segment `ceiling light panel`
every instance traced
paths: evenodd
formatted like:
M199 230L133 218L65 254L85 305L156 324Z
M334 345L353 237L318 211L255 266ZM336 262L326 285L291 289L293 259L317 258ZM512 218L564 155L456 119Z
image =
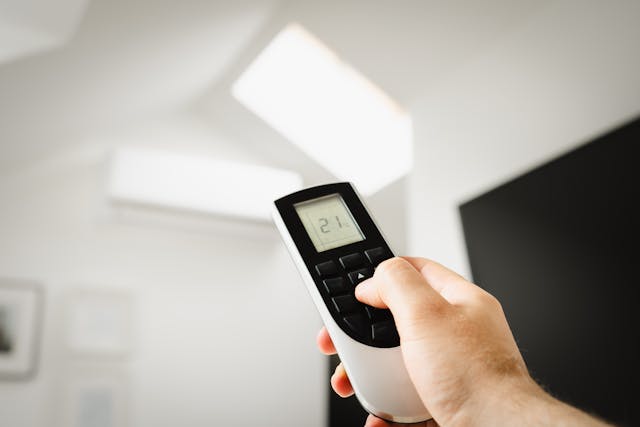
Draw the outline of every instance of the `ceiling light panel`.
M411 116L388 96L357 71L342 61L328 48L299 25L291 24L276 36L233 85L232 90L234 97L339 179L351 181L365 194L371 194L408 173L411 167L412 139Z

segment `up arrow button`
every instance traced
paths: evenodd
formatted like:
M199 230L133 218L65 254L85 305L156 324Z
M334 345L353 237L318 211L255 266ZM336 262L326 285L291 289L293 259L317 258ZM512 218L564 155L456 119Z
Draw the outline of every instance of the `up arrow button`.
M356 285L365 279L371 277L372 273L371 269L367 268L363 268L349 273L348 274L350 281L353 285Z

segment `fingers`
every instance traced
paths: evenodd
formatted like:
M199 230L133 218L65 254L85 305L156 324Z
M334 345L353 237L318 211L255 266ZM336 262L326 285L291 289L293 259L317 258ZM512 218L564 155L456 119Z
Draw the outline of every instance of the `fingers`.
M432 419L426 422L417 423L413 424L404 424L394 423L388 422L372 415L368 415L365 425L365 427L438 427Z
M468 301L479 293L485 292L481 288L468 281L457 273L436 262L424 258L402 257L406 260L415 268L419 271L433 289L440 293L450 304L460 304Z
M453 282L468 283L465 279L457 273L434 261L425 258L411 257L401 257L411 264L414 268L420 272L423 276L436 291L441 292L447 284Z
M327 355L331 355L336 354L336 350L334 345L328 333L327 329L323 326L318 333L316 339L317 345L321 352Z
M393 425L392 424L370 414L367 418L365 423L365 427L390 427Z
M353 388L341 362L336 368L332 376L330 381L333 389L338 395L344 398L348 397L354 394Z
M331 383L332 387L337 394L342 397L348 397L354 394L353 388L341 362L336 368L331 378ZM328 355L336 354L336 349L328 333L327 329L323 326L320 330L316 338L317 344L321 352Z
M395 313L394 302L387 300L398 294L404 295L405 302L400 302L401 309L404 313L412 308L422 310L429 307L424 305L428 302L425 298L431 299L430 306L442 304L443 300L454 305L464 304L485 293L481 288L468 281L458 274L435 262L424 258L402 257L385 261L379 265L373 278L363 282L356 288L356 297L367 304L382 308L391 308ZM407 306L406 299L413 300L412 306ZM440 297L435 297L430 291L435 291ZM413 268L414 272L409 271L408 268Z
M421 316L427 311L441 311L440 308L448 305L445 299L432 287L418 270L407 260L397 257L385 261L378 266L373 277L361 283L356 287L355 294L358 300L370 305L381 308L390 308L394 315L409 316L420 313Z

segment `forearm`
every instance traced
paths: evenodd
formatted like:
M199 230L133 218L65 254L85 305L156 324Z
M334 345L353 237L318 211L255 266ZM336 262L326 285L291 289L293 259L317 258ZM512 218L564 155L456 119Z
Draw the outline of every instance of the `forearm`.
M565 403L552 398L552 402L547 404L543 402L542 405L548 405L548 411L533 421L530 425L543 425L563 427L577 426L594 427L611 427L612 425Z
M486 395L469 403L471 410L461 413L454 426L474 426L481 427L486 426L505 427L509 426L536 427L610 427L611 425L552 397L531 379L503 387L498 391L489 392L490 396Z

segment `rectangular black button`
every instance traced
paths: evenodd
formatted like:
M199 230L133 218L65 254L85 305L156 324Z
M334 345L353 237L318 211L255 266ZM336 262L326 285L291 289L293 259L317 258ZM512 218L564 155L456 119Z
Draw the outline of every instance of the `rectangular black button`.
M368 268L364 268L348 273L348 275L350 280L353 285L356 285L362 281L372 276L372 270Z
M372 339L377 342L386 341L390 341L398 338L398 334L395 325L392 321L385 321L383 322L375 323L371 326L372 334Z
M316 265L315 268L318 275L322 277L327 276L334 275L338 272L336 264L332 260L325 262Z
M332 298L332 301L337 311L342 314L345 313L353 312L357 310L360 304L355 298L354 296L350 295L343 295L345 296L340 296Z
M378 247L364 251L367 258L372 265L376 266L383 261L391 257L386 253L383 247Z
M365 308L366 313L369 319L374 322L382 320L387 320L392 317L391 312L387 309L381 309L373 307L366 305Z
M367 333L369 328L369 323L363 315L359 313L346 316L343 319L349 328L358 335L363 338L367 337Z
M339 258L340 263L344 269L348 270L359 267L363 265L365 260L361 253L354 253Z
M342 277L332 278L323 280L324 287L329 294L333 295L345 292L348 290L345 279Z

